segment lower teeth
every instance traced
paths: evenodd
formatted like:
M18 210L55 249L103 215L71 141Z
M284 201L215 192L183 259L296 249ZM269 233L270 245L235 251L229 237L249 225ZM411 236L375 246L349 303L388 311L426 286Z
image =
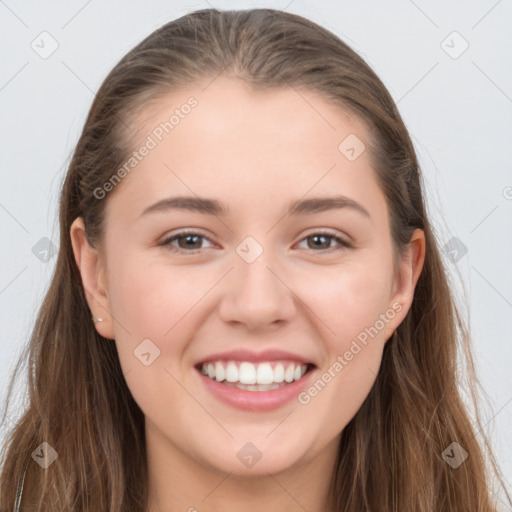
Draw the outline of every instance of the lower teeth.
M249 385L238 383L231 383L223 380L222 384L237 388L242 390L255 391L267 391L277 389L284 386L289 384L285 382L281 383L265 384L259 384Z

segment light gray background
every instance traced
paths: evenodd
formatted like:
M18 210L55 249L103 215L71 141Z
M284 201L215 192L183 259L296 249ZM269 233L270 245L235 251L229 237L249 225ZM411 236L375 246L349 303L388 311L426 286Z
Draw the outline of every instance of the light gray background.
M397 102L415 144L425 178L428 206L442 246L455 236L468 250L455 264L446 256L453 282L461 297L467 296L477 370L491 406L482 403L486 433L490 436L510 489L512 485L512 337L512 171L512 71L512 1L453 2L409 0L355 2L286 0L272 2L228 1L86 1L48 2L0 0L0 141L0 225L1 229L0 262L0 399L4 399L6 382L28 337L53 270L55 257L44 263L31 249L45 236L58 246L57 204L59 187L94 95L107 73L127 51L160 25L199 8L242 9L254 7L272 7L303 15L336 33L364 57L382 79ZM2 427L0 442L20 410L20 405L9 410L9 419ZM41 52L50 50L51 38L40 33L47 31L59 47L45 60L32 47Z

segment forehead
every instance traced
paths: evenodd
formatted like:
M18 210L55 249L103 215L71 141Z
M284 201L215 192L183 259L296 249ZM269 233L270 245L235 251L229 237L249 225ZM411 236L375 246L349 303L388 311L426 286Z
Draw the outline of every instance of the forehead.
M280 88L255 88L244 81L223 77L217 77L163 94L147 102L138 110L131 123L133 146L141 145L149 134L159 146L184 146L190 150L193 145L196 151L188 156L199 157L207 154L205 149L221 151L228 156L236 156L240 147L247 156L265 157L262 150L279 150L283 158L293 159L294 154L303 157L310 152L339 156L339 143L350 134L354 134L369 143L370 134L362 120L345 108L327 99L317 91L300 89L294 86L284 86Z
M332 191L342 194L359 196L379 193L371 166L369 153L366 149L355 159L347 158L345 141L360 143L355 150L370 146L370 134L361 119L324 98L318 92L287 87L279 89L255 90L243 81L220 77L170 92L144 105L133 119L133 150L137 151L145 146L150 148L118 188L126 188L125 201L139 213L147 203L174 193L226 198L225 202L238 202L245 204L277 201L289 203L311 192L316 195Z

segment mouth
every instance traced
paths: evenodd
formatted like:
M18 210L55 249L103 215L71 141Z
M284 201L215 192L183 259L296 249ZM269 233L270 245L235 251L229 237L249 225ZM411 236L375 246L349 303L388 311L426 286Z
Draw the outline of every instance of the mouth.
M266 392L282 388L292 384L300 380L316 366L311 363L304 363L297 361L285 360L254 363L249 361L219 360L198 363L196 369L207 378L223 385L241 390L253 392Z

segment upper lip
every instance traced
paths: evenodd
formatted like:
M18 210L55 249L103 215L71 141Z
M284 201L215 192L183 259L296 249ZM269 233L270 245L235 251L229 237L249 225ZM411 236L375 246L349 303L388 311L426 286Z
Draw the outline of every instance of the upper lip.
M255 363L260 362L282 360L291 360L306 364L314 364L309 360L297 354L281 350L273 349L269 349L259 352L255 352L244 349L237 349L239 350L234 350L216 353L205 357L198 361L197 365L204 363L223 360L244 361L253 362Z

